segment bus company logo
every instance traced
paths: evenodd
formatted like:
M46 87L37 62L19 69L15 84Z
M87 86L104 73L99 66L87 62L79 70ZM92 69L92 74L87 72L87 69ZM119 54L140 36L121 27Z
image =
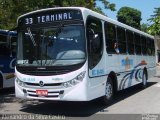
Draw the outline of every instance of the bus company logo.
M16 60L15 58L11 60L10 65L9 64L10 69L14 69Z
M23 78L22 80L25 82L35 82L35 78Z
M40 87L43 87L44 86L44 82L42 81L39 82Z
M92 70L92 74L93 76L104 75L105 74L103 69L94 69L96 70Z
M130 69L130 68L133 64L133 60L128 58L127 56L126 58L122 60L122 66L125 66L126 71L128 69Z

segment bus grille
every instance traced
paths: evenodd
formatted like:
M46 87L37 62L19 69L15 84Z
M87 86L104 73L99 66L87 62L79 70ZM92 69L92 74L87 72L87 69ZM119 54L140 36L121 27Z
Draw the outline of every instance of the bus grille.
M21 72L21 73L29 75L43 76L56 75L65 74L71 72L69 70L57 71L37 71L39 70L35 71L28 71L30 70L26 71L28 70L24 70L22 71Z
M43 96L43 98L56 98L63 94L65 92L62 90L60 91L49 91L47 96ZM39 97L36 93L36 91L31 90L27 90L27 92L28 96L33 97Z
M45 83L42 88L39 83L29 83L25 82L25 87L30 88L37 88L42 89L40 88L51 89L59 89L63 88L63 87L62 83Z

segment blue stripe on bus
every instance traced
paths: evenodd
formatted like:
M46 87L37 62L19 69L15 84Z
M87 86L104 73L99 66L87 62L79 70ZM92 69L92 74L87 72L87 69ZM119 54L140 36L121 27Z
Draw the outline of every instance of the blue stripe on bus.
M13 31L9 31L9 32L8 34L8 30L1 30L0 28L0 35L8 36L9 35L13 37L16 37L17 36L17 32Z
M0 60L0 64L1 68L0 66L0 71L4 72L2 73L7 73L14 72L15 60L15 58L14 57L4 56L3 57L1 56Z

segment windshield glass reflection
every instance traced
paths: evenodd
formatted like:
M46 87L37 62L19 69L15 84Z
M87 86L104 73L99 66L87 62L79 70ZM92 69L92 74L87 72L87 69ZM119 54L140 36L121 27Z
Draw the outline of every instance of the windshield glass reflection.
M18 51L17 58L17 64L19 65L34 66L56 66L71 65L78 64L84 62L85 58L85 46L84 29L82 25L75 25L71 26L67 26L50 28L46 28L33 30L30 28L26 28L26 30L20 32L18 36L20 46Z

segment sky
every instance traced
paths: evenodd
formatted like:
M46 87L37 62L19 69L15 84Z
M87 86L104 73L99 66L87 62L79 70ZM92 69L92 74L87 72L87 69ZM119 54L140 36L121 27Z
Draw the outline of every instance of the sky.
M114 11L108 10L104 10L104 13L109 17L113 19L117 20L116 16L118 11L120 8L125 6L134 8L140 11L141 11L141 16L142 18L141 23L148 23L150 22L146 20L150 18L150 15L153 15L154 8L160 7L160 0L107 0L111 3L115 3L116 5L116 11L112 12ZM98 1L97 4L98 6L101 5Z

